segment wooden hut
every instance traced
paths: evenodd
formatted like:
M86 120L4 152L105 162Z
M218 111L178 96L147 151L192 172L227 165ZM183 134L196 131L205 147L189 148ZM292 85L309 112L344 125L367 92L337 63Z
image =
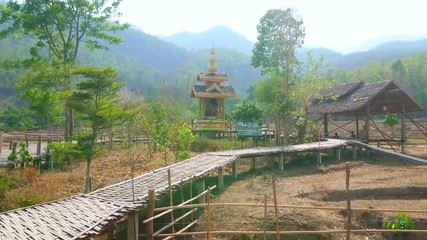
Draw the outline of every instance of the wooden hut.
M197 76L197 81L202 82L204 85L194 85L191 92L190 97L199 99L199 119L194 122L193 126L193 130L198 131L226 131L226 120L224 108L224 100L228 98L235 98L235 90L230 86L221 86L221 83L229 81L227 74L223 74L217 73L215 54L213 49L212 49L209 61L208 73L199 73Z
M410 118L406 113L421 111L424 109L408 95L405 91L400 88L392 81L387 81L372 83L365 83L362 81L336 86L320 91L318 95L312 97L308 110L310 114L315 114L322 115L323 121L323 132L324 136L330 135L328 128L328 115L333 116L346 116L352 118L356 123L356 138L364 141L369 142L369 134L370 126L378 129L372 117L374 115L399 114L401 119L401 133L402 151L404 151L403 145L406 140L405 133L405 118ZM362 129L358 126L361 119L364 123Z

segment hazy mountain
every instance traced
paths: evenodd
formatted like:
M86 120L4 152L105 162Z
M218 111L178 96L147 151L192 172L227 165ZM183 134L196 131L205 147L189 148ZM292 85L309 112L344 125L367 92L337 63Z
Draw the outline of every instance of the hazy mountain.
M348 54L358 52L368 51L369 50L377 47L383 44L391 42L411 42L416 41L427 38L427 35L416 36L412 35L387 35L385 36L381 36L363 43L355 47L338 50L337 51L342 53L344 54Z
M366 51L356 52L348 54L343 54L329 49L319 48L310 49L304 48L298 51L298 58L303 61L306 57L307 51L312 51L314 57L318 58L323 55L325 61L329 63L329 66L334 68L348 70L366 65L370 62L391 61L415 55L420 52L427 52L427 38L415 41L397 41L384 43Z
M223 48L234 49L242 52L248 54L252 52L253 43L248 40L231 29L225 26L216 26L206 31L201 33L195 33L183 32L179 33L169 36L161 38L167 41L174 43L179 46L183 47L189 50L197 50L209 48L213 47L216 48Z

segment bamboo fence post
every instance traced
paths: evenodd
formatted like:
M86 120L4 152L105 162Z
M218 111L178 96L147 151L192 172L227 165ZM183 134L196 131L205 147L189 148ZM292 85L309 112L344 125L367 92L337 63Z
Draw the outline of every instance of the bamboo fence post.
M171 174L170 167L167 172L168 174L168 183L169 193L170 205L172 208L173 204L173 194L172 187ZM171 211L170 216L171 222L174 222L174 216L173 211ZM175 229L173 224L171 228L173 234L174 232L175 234Z
M190 199L194 198L193 197L193 181L190 181L189 185L190 191L189 189L190 195ZM191 216L191 220L193 223L194 219L194 215L192 212ZM192 202L189 203L192 204Z
M40 156L41 152L41 146L42 136L40 135L39 134L38 139L36 151L36 155L39 156Z
M346 233L346 240L350 240L351 219L351 205L349 187L350 173L349 162L347 162L346 165L346 190L347 208L347 214Z
M211 214L210 199L211 191L211 187L208 188L207 197L207 239L210 240L210 218Z
M221 169L218 169L218 185L219 189L221 192L224 191L225 187L224 186L224 173L223 168L219 168Z
M148 191L148 206L147 219L150 218L152 218L154 215L155 201L155 189L151 188ZM147 222L146 229L147 236L147 240L151 240L153 239L154 225L154 220Z
M276 232L276 239L279 240L280 240L280 227L278 213L277 199L276 192L275 179L275 175L273 172L272 179L273 194L274 204L275 214Z
M28 139L28 135L25 135L25 143L27 147L27 150L29 148Z
M267 240L267 220L268 222L267 217L267 196L265 193L264 198L264 240Z

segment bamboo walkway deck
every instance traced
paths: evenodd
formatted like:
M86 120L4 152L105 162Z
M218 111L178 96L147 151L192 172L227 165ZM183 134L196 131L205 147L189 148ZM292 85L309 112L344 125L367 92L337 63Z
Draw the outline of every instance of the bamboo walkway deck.
M158 194L166 191L168 186L168 169L170 169L173 187L177 187L190 181L202 178L231 163L242 157L262 156L283 153L318 151L346 146L347 141L330 139L326 141L283 147L270 147L218 152L205 153L176 164L171 165L136 177L133 180L129 180L97 190L88 194L75 196L47 203L0 213L0 239L79 239L100 233L108 225L145 204L147 200L148 188L154 188Z

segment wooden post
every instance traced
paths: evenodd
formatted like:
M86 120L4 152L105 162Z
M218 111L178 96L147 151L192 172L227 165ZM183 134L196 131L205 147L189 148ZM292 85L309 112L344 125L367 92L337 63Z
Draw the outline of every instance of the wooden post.
M256 167L256 158L254 155L251 159L251 171L255 171Z
M268 219L267 214L267 196L265 193L264 198L264 230L263 228L264 232L264 240L267 240L267 224L268 220L267 217Z
M328 115L326 114L324 114L323 119L324 130L323 137L328 137Z
M273 172L272 179L273 194L274 204L275 214L276 232L276 239L279 240L280 240L280 226L278 213L277 198L276 194L275 179L275 175Z
M405 111L405 106L403 103L402 107L401 120L401 152L404 153L405 153L405 144L406 140L405 119L406 109Z
M370 130L369 132L370 128L369 124L370 118L370 110L369 103L367 107L366 106L365 121L365 127L364 129L365 133L364 131L366 142L368 145L369 143L369 138Z
M322 163L321 152L319 151L316 153L317 157L317 161L318 165L321 165Z
M353 160L356 160L357 158L357 148L354 144L352 147L353 156Z
M337 158L338 161L341 161L341 148L337 148L336 150Z
M36 153L37 156L40 156L41 152L41 146L42 136L40 135L39 134L38 139Z
M11 138L9 142L9 150L13 150L13 139Z
M232 173L233 179L237 179L237 174L238 176L237 171L237 160L235 160L232 164Z
M12 145L11 151L12 149L12 151L16 151L17 146L17 142L13 142Z
M155 189L151 188L148 191L148 204L147 219L151 218L154 216L155 200ZM146 226L147 240L153 240L154 226L154 220L146 223Z
M346 233L346 240L350 240L351 219L351 205L349 188L350 170L349 163L348 161L346 164L346 190L347 208L347 214Z
M218 171L218 185L219 191L222 191L220 192L224 191L224 181L223 168L220 168Z
M114 222L113 224L109 224L107 228L107 240L113 240L114 238Z
M173 207L173 194L172 187L171 174L170 167L167 172L168 172L168 185L169 195L169 199L170 207ZM173 209L170 214L170 218L171 222L174 222L174 218ZM175 229L173 224L171 227L172 233L175 233Z
M282 152L279 156L279 171L284 171L284 155Z
M210 222L211 211L210 202L211 188L209 186L207 194L207 239L210 240L210 224L211 226Z
M138 234L139 236L138 229L138 220L139 214L134 212L129 214L127 220L127 240L138 240Z
M27 147L27 150L29 148L28 139L28 135L25 135L25 143Z
M360 115L356 114L356 139L359 139L359 116Z
M199 194L205 191L205 181L201 180L203 181L197 181L196 183L197 193ZM200 196L198 199L198 203L200 204L204 204L206 202L205 200L205 196Z

